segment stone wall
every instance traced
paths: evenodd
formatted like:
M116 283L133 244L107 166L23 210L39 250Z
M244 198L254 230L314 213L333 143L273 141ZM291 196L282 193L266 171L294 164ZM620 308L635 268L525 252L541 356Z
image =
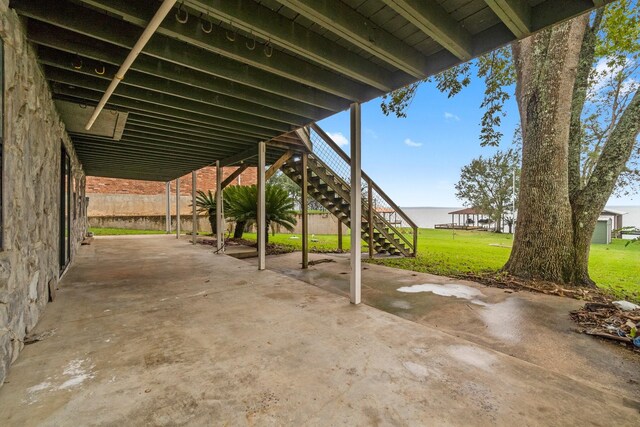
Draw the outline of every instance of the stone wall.
M8 0L0 0L0 36L4 43L4 134L3 206L4 212L3 247L0 251L0 385L4 379L10 363L14 361L23 347L24 336L33 329L55 289L59 276L58 244L59 234L59 196L61 144L67 149L72 161L72 170L76 192L76 215L72 215L72 237L71 258L75 255L86 228L84 197L85 178L80 164L52 102L50 91L41 68L37 65L34 48L26 42L24 24L13 11L8 9Z

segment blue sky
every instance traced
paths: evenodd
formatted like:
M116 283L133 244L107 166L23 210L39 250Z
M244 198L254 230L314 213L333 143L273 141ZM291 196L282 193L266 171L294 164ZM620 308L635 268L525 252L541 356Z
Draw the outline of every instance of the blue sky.
M434 84L422 84L405 118L384 115L380 109L381 98L362 105L362 168L401 206L407 207L420 206L434 206L451 207L462 206L462 202L456 199L454 185L458 181L461 168L479 155L491 156L497 148L481 147L478 139L482 112L480 107L483 98L484 84L475 77L470 85L451 99L437 90ZM341 134L348 142L349 134L349 111L344 111L318 123L330 135ZM501 148L507 148L510 144L519 119L515 100L511 99L505 106L506 115L501 130L504 135ZM608 205L640 205L640 198L611 198ZM349 151L348 145L342 145L343 150Z

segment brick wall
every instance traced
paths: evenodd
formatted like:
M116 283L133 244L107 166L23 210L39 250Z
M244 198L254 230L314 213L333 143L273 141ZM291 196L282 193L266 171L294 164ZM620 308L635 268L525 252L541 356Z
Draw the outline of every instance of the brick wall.
M86 188L87 195L96 194L119 194L156 195L165 193L165 182L134 180L128 180L111 178L93 177L87 177ZM196 188L199 190L215 190L216 182L216 174L215 167L206 167L197 171L197 184ZM256 184L257 180L257 175L256 168L248 168L237 178L233 184L250 185ZM187 195L191 193L191 173L180 178L180 191L182 195ZM223 169L223 179L227 177L237 169L237 167L228 167ZM171 191L175 193L175 181L171 181Z

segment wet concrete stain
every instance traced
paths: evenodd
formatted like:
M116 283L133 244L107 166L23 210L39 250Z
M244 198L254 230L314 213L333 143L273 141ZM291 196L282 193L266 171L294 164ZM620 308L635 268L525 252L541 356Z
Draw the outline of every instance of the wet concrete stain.
M484 294L479 290L472 287L460 284L451 283L442 285L438 284L422 284L403 287L398 288L397 291L405 293L417 293L426 292L441 296L450 297L454 297L468 300L473 303L479 305L485 305L485 303L477 299L485 296Z
M521 341L523 328L522 322L523 322L521 302L516 298L509 298L502 302L494 304L488 304L480 312L480 316L487 327L487 332L492 336L504 342L513 344Z

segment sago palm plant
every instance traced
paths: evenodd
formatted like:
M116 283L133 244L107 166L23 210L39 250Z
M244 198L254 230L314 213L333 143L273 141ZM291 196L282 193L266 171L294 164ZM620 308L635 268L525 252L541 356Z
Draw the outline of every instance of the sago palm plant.
M257 205L258 193L256 185L250 186L239 186L231 187L226 191L225 204L225 211L228 217L236 221L236 231L233 237L241 237L244 229L245 225L257 222ZM270 228L277 224L282 226L292 232L297 222L295 216L294 203L287 190L279 186L271 185L267 185L265 195L266 237L267 241ZM240 228L237 225L243 224Z
M196 207L197 211L201 213L203 212L207 213L211 228L214 235L216 234L216 202L215 193L212 193L209 189L206 193L201 190L197 190L196 203ZM223 204L224 207L224 201Z

